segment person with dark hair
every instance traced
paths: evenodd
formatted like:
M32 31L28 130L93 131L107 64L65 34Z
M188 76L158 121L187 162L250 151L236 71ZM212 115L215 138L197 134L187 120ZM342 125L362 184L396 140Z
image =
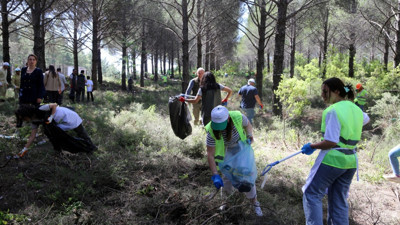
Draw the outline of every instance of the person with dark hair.
M90 80L90 76L87 76L86 87L87 85L87 102L91 101L90 100L89 96L90 98L91 96L91 100L92 102L94 101L93 94L93 82L94 81Z
M61 93L59 95L59 99L58 97L57 103L58 105L62 105L64 92L66 87L68 84L64 74L61 73L61 68L57 68L57 73L59 77L61 84Z
M44 79L44 83L47 97L48 98L47 101L51 103L56 103L58 100L61 93L61 82L58 74L55 69L54 65L50 65L48 71L46 71Z
M38 59L36 55L30 54L28 57L27 67L23 67L21 71L21 78L20 89L19 104L30 104L34 105L39 106L45 94L45 89L43 79L43 71L39 68L36 67L37 61Z
M82 124L82 120L78 114L74 111L68 108L59 106L55 103L50 103L39 107L22 104L15 113L18 122L17 126L21 126L23 121L31 123L31 133L26 144L22 150L17 154L19 157L23 157L27 152L29 148L32 144L37 134L39 125L44 124L44 123L49 124L54 121L57 127L64 131L72 130L76 133L78 137L86 141L90 146L87 152L95 151L97 148L92 142L85 129ZM50 141L52 141L53 146L56 151L61 151L60 143L56 143L49 137Z
M361 140L362 126L369 122L369 117L358 107L353 103L354 95L353 89L351 85L346 85L339 79L334 77L324 81L321 87L321 95L325 103L331 105L322 113L322 121L321 130L323 137L321 142L305 144L302 148L302 154L310 155L317 149L321 149L319 154L303 188L303 204L306 220L306 224L323 224L323 216L322 201L327 189L328 199L328 224L339 224L344 225L349 224L347 196L352 179L358 168L358 164L356 152L356 145Z
M74 102L75 104L75 96L76 92L75 94L77 87L77 70L75 69L73 69L73 71L70 75L70 90L69 97L73 104Z
M206 142L207 150L207 157L209 166L212 173L212 179L213 183L217 189L224 187L224 192L225 190L229 196L233 191L232 181L223 175L222 179L218 173L217 166L224 161L226 153L236 153L241 151L239 143L241 141L246 142L248 138L251 143L254 142L252 130L252 126L245 115L238 111L228 111L228 109L223 106L216 106L211 113L211 121L205 127L207 134ZM244 192L246 196L250 201L254 208L254 212L258 217L263 215L260 204L257 200L256 186L254 184L243 191L239 189L239 191Z
M216 82L215 76L210 72L205 72L202 78L200 83L200 87L195 98L193 99L188 99L181 97L178 99L182 102L186 101L187 102L195 104L202 100L201 110L202 122L205 127L211 120L211 112L213 108L219 105L223 104L227 104L229 98L232 94L232 90L228 87L222 85ZM227 93L226 97L221 101L221 90Z
M85 90L86 78L84 74L84 70L81 70L81 72L77 77L76 81L77 85L76 90L77 95L76 96L76 101L79 102L81 101L84 102L85 92Z

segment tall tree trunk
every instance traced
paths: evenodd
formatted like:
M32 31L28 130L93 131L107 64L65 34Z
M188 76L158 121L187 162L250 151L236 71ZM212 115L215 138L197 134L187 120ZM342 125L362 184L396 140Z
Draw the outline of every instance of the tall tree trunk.
M98 53L98 47L99 49L98 42L99 42L98 37L98 22L99 18L97 8L97 0L92 0L92 8L93 14L92 27L92 73L93 89L97 91L97 73Z
M79 68L78 53L78 33L79 19L78 17L76 8L75 7L74 13L74 20L73 37L73 55L74 67L78 73L79 75L80 71L77 69ZM78 6L74 6L76 7Z
M203 68L207 71L210 70L210 50L211 52L210 44L211 40L210 42L210 31L211 30L207 29L206 36L206 40L205 57L205 68Z
M10 53L9 48L10 50L9 41L9 26L10 26L8 18L8 12L7 5L8 1L6 0L1 0L2 20L2 30L3 58L3 62L9 62L10 64ZM8 67L7 74L7 82L10 83L11 83L11 67Z
M175 45L174 47L174 43L172 40L171 47L171 55L170 59L171 65L171 78L174 78L174 51Z
M210 51L209 58L210 56L209 62L210 60L210 70L215 70L215 45L214 41L211 41L210 44Z
M388 71L389 54L390 46L390 40L385 36L384 52L384 61L383 59L384 69L386 71Z
M98 57L97 66L98 76L98 80L99 84L102 84L103 79L102 72L102 68L101 53L101 48L99 48L98 51ZM100 46L100 45L101 44L97 45Z
M154 81L157 82L158 80L158 60L159 50L157 46L156 51L156 52L154 56L154 68L155 66Z
M267 55L267 71L269 75L271 69L270 68L270 53L268 50Z
M164 75L168 74L167 73L167 68L166 64L167 58L167 52L166 41L162 42L164 43L163 46L163 59Z
M292 24L291 29L292 27L291 38L291 42L290 40L291 45L290 60L290 77L293 78L294 76L295 61L296 43L296 28L297 30L296 24L296 20L294 16L292 19Z
M324 19L324 38L323 42L322 67L323 67L322 78L325 78L326 74L327 66L327 56L328 44L329 26L329 11L328 7L326 7L326 11Z
M354 77L354 63L356 51L355 41L356 37L356 35L354 31L355 28L356 30L356 27L354 27L350 34L349 54L349 77ZM351 10L351 14L355 15L355 14L357 10L357 0L351 0L350 3Z
M133 70L133 79L135 80L137 79L136 74L136 48L133 48L132 52L133 66L134 67Z
M145 60L146 56L145 51L146 53L145 36L145 24L143 21L142 28L142 38L141 57L141 63L140 80L140 87L144 87L144 80Z
M42 36L41 27L41 2L39 1L35 1L31 10L32 16L32 21L34 36L34 45L33 49L36 56L38 56L38 60L37 65L43 69L44 69L44 63L41 61L44 60L40 57L44 54L44 48L42 39L41 34Z
M126 38L122 43L122 62L121 85L121 89L125 91L126 90L126 73L127 55L127 51Z
M260 1L261 4L259 9L260 11L260 24L258 27L258 37L259 35L257 52L256 69L256 89L257 87L259 97L262 99L263 95L262 86L263 88L263 73L265 57L265 47L266 37L265 39L266 31L266 21L267 19L266 4L265 0Z
M400 20L398 17L396 20L396 30L395 47L394 65L395 68L399 65L400 61ZM400 10L400 0L398 2L398 10Z
M202 66L202 35L201 31L202 27L201 8L201 0L197 0L196 5L197 3L197 29L198 33L196 38L197 42L197 68L203 67Z
M187 88L189 80L190 80L189 69L189 41L188 24L189 20L188 9L188 0L182 0L182 4L181 2L182 8L182 60L183 68L182 79L183 77L182 84L182 88L181 90L183 94Z
M352 44L354 43L350 44L349 49L349 77L354 77L354 61L356 53L356 49L354 44Z
M177 57L178 61L178 65L179 75L182 75L181 66L181 62L180 53L179 55L180 52L178 48L177 55L178 53Z
M273 65L273 89L272 87L273 93L273 113L274 115L282 117L282 105L279 97L275 93L278 89L279 84L282 79L282 77L284 66L284 54L286 25L287 20L286 13L287 15L288 2L285 0L281 0L277 3L278 11L278 15L276 27L275 41L275 45Z

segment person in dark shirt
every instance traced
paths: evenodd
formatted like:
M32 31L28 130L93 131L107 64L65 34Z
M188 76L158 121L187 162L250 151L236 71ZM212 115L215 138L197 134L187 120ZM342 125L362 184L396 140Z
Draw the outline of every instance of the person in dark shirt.
M80 103L79 102L81 101L84 102L85 92L85 90L86 78L84 74L84 70L81 70L81 73L77 76L77 80L76 93L77 93L76 98L76 102Z
M45 89L43 79L43 71L39 68L36 67L37 61L37 56L31 53L28 57L27 67L22 68L21 72L20 95L19 100L19 104L29 104L39 106L45 94Z
M240 106L242 110L246 115L250 122L250 123L254 123L252 121L253 117L254 119L255 111L254 109L256 102L260 105L261 109L263 109L263 105L258 95L258 91L257 90L254 86L255 84L255 80L253 79L248 79L248 84L241 87L238 93L239 97L242 97L241 101Z

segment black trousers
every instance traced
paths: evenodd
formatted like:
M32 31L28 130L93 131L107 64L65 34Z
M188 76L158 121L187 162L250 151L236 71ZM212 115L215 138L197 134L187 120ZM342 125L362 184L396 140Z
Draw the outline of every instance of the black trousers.
M87 92L87 102L89 102L91 96L91 100L93 103L94 99L93 96L93 92Z

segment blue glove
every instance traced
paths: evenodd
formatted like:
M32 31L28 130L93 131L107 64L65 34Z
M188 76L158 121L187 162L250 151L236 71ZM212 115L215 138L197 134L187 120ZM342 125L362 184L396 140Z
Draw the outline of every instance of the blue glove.
M311 143L308 143L304 145L303 146L301 149L302 153L307 155L311 155L316 149L315 149L311 147Z
M218 174L214 174L216 175L213 175L211 179L213 182L214 186L218 189L224 186L223 183L222 179Z

